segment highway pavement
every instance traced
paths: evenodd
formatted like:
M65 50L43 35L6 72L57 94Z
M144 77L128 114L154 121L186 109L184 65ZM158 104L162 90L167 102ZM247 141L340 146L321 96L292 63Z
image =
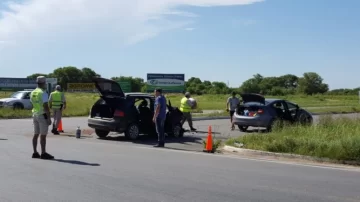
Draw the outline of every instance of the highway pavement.
M16 135L4 137L2 132L0 143L0 163L0 202L25 202L29 201L44 202L71 201L82 202L120 202L220 202L253 202L257 201L272 202L302 202L306 201L327 202L348 202L360 201L360 169L352 169L299 165L295 164L254 160L231 156L180 151L167 149L157 149L141 145L119 144L113 141L106 142L88 138L80 139L55 136L48 136L48 152L54 155L56 159L52 161L36 159L31 159L31 137L26 135Z
M170 148L179 150L202 151L203 149L203 140L207 138L208 127L212 126L214 139L225 140L231 137L235 137L246 134L237 129L234 131L230 131L230 123L229 119L222 119L218 120L194 121L194 126L199 130L195 133L186 132L184 138L179 139L167 137L167 147ZM156 144L156 137L152 138L148 136L142 136L139 140L132 142L125 139L123 134L112 133L109 137L103 140L98 139L93 130L87 126L87 117L76 117L72 118L63 118L63 128L66 135L70 134L74 135L78 125L82 129L84 134L91 134L91 138L104 142L116 142L117 144L128 145L143 145L150 146ZM32 136L32 119L13 119L11 120L0 120L0 131L2 131L3 136L10 138L15 135L23 135ZM342 116L351 118L360 117L360 114L345 114L341 115L331 115L334 117L338 117ZM317 122L320 116L314 116L314 121ZM189 128L187 122L184 125L185 128ZM257 130L254 128L250 128L250 130ZM69 138L66 136L61 136L64 138Z

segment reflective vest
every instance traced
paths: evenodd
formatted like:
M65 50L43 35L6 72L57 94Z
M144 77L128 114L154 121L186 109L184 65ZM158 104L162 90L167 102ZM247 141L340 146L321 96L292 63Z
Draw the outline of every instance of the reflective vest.
M30 100L33 106L32 113L35 116L44 114L43 102L42 97L44 92L43 91L41 88L36 88L35 90L31 92L30 96Z
M55 109L60 109L62 104L63 104L62 99L62 92L59 91L55 91L51 93L52 103L52 108Z
M190 112L191 110L191 108L187 102L188 100L189 99L185 97L181 99L180 111L185 112Z

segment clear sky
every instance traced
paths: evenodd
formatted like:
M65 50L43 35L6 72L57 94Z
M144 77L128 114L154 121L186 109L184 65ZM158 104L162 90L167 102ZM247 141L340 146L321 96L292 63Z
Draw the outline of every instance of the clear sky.
M24 77L33 73L48 73L61 66L91 67L104 77L121 76L134 76L146 79L146 73L185 73L186 79L199 76L202 80L223 81L236 87L256 73L266 76L277 76L290 73L300 76L305 72L313 71L319 73L332 88L354 88L360 86L360 0L189 0L22 0L12 1L0 0L0 77Z

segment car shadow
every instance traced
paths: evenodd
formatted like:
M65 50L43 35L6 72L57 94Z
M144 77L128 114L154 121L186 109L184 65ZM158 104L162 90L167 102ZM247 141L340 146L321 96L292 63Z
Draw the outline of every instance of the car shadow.
M248 130L245 132L243 133L268 133L266 129L250 129L252 130Z
M151 145L153 145L157 143L157 138L156 136L146 135L140 135L137 140L131 140L127 139L124 135L118 134L120 135L116 135L108 136L104 138L96 138L100 140L110 141L129 142L136 144ZM197 137L192 135L185 135L182 137L178 138L170 136L166 136L165 139L166 144L174 143L187 145L185 144L202 144L203 139L201 137Z
M9 140L7 139L6 139L0 138L0 140Z
M93 166L100 166L100 164L94 163L88 163L80 161L74 160L69 160L57 159L53 159L53 161L55 161L63 163L67 163L77 165Z
M206 134L208 134L208 131L198 131L200 130L195 131L185 130L185 132L190 133ZM212 131L212 134L222 134L220 132L216 132Z

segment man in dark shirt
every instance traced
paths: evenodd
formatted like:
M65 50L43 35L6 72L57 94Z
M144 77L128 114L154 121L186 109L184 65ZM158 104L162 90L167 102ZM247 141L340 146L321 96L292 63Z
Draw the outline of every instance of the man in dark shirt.
M162 89L155 89L154 94L155 92L155 96L154 111L155 109L153 120L156 126L156 130L158 134L158 144L154 146L156 147L164 147L165 145L165 136L164 125L166 117L166 99L162 94Z

